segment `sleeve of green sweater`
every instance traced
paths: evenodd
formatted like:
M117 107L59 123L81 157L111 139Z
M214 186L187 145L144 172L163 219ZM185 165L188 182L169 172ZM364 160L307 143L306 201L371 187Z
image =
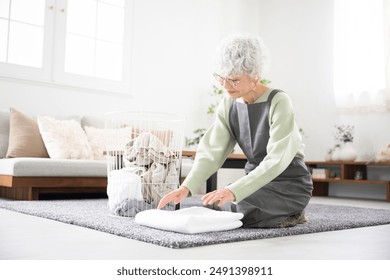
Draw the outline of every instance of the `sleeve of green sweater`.
M232 151L236 143L236 142L231 132L228 119L229 109L231 105L232 101L229 97L225 96L217 108L216 118L213 124L206 132L199 143L193 166L190 172L186 177L181 186L185 186L190 190L191 194L199 193L199 189L204 182L221 167L227 157Z
M267 148L267 155L259 165L251 172L247 175L239 179L227 187L233 192L236 198L235 202L238 202L247 197L274 179L286 169L295 156L303 157L303 146L300 133L295 121L295 117L290 99L285 93L279 92L272 100L270 111L270 136Z

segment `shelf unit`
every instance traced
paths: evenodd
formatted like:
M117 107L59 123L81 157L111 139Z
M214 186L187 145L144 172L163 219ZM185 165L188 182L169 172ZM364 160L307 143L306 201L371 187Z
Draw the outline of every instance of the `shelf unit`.
M313 195L320 196L328 196L329 192L329 183L338 183L361 184L367 184L384 185L386 189L386 201L390 202L390 166L390 162L353 162L331 161L306 161L306 165L307 165L309 169L316 168L322 168L329 169L337 175L337 178L317 179L313 179L314 190L313 191ZM368 173L369 172L368 167L376 167L374 166L389 167L389 173L386 174L387 177L386 180L366 179L370 177ZM356 180L354 178L357 171L362 172L362 179Z

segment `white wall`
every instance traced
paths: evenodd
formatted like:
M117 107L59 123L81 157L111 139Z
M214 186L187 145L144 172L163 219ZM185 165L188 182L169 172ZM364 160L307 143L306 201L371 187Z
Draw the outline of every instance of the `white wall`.
M232 32L256 31L257 27L256 9L258 2L254 0L219 0L215 1L205 0L193 0L189 1L177 0L160 1L152 0L134 1L134 22L133 73L133 92L141 104L153 110L168 110L177 111L184 114L188 119L187 135L191 136L193 130L199 127L206 127L211 123L206 113L210 100L208 93L212 91L214 63L215 48L220 40Z
M305 131L306 155L307 159L322 160L324 152L333 141L331 131L337 120L335 104L332 94L332 19L332 1L316 0L298 0L294 1L272 0L262 0L263 15L259 20L261 33L270 50L272 57L272 63L269 78L272 82L271 86L282 89L288 93L292 99L299 125Z

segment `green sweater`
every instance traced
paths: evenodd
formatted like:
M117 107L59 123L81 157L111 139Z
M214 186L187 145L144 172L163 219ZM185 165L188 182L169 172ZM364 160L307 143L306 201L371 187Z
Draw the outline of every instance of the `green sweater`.
M251 172L226 187L234 193L235 197L235 203L239 202L270 182L283 172L295 157L304 158L303 148L304 148L298 126L295 121L295 117L290 99L284 92L278 92L272 100L269 114L270 136L267 146L267 154L263 161ZM190 190L191 194L199 193L199 189L204 182L221 167L227 157L232 151L236 143L230 128L229 121L229 111L233 101L229 96L225 95L218 107L216 118L213 124L206 132L199 144L193 166L190 172L182 184ZM269 95L273 89L268 89L255 103L266 102ZM240 98L236 102L243 102Z

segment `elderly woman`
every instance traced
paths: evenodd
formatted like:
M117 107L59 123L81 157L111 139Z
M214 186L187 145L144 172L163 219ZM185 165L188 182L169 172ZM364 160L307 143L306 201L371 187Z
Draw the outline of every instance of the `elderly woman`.
M247 34L238 34L226 38L220 47L217 57L219 69L214 75L217 80L225 89L227 93L219 105L215 122L207 131L200 142L192 169L180 187L166 195L160 202L158 209L170 202L178 203L187 196L198 193L201 185L214 173L220 168L237 142L247 158L245 169L246 175L229 185L203 195L202 200L204 205L211 205L225 211L240 212L244 214L242 221L244 227L264 228L293 226L306 221L304 210L310 199L313 187L311 177L303 160L304 155L300 132L297 126L291 102L287 94L279 90L266 87L261 82L265 65L266 50L260 38Z

